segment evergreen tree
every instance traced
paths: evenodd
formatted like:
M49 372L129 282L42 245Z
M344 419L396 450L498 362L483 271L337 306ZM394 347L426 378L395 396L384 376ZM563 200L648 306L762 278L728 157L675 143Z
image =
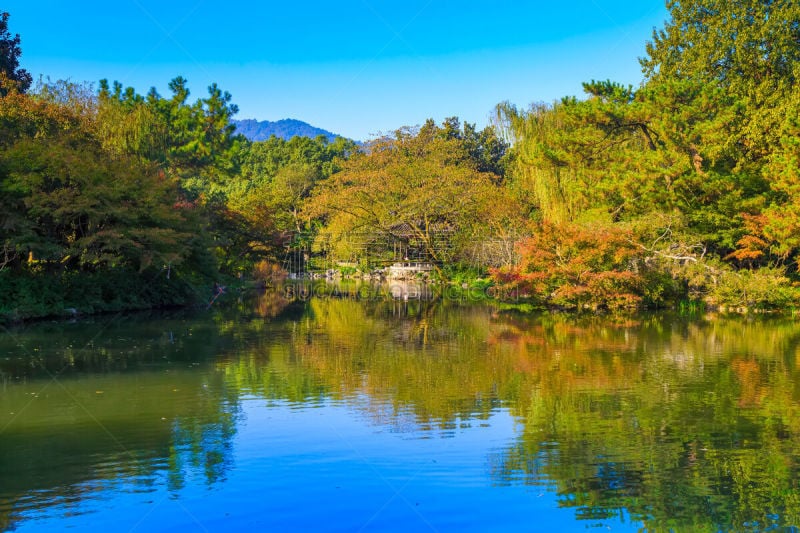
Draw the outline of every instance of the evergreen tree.
M20 40L19 34L13 35L9 32L8 25L9 13L5 12L0 12L0 77L4 77L15 83L18 89L22 92L27 91L32 82L32 76L26 70L19 67L19 59L21 55ZM0 96L6 94L7 90L0 84Z

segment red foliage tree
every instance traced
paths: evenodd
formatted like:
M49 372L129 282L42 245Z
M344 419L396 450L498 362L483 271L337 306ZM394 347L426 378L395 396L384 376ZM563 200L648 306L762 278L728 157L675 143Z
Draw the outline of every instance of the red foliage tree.
M537 226L533 236L519 243L518 250L521 259L517 265L492 270L491 274L499 290L505 292L514 291L522 297L544 305L571 308L600 308L615 309L638 306L642 300L645 288L645 282L642 270L644 266L644 251L634 241L631 233L623 229L609 225L582 225L574 223L558 224L542 223Z

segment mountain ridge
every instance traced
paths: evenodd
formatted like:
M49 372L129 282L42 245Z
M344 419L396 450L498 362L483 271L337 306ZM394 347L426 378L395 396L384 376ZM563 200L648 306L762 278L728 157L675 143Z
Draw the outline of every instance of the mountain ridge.
M315 138L320 135L325 136L330 143L336 138L342 136L324 129L313 126L303 121L296 119L287 118L276 121L265 120L261 121L254 119L232 120L231 123L236 126L236 133L244 136L251 141L263 141L268 139L273 135L282 139L288 140L296 136L301 136Z

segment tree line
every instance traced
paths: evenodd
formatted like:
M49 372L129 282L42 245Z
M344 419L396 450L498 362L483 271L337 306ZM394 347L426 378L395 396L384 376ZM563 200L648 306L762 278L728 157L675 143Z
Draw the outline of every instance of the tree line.
M504 282L516 284L543 301L568 304L625 296L623 302L656 303L686 296L722 306L790 306L797 300L798 207L798 77L800 66L800 6L793 2L752 0L735 4L697 1L668 1L671 19L654 34L641 61L645 81L636 89L609 81L584 83L585 99L570 98L521 110L507 103L497 107L499 121L514 142L518 155L513 177L537 208L537 218L520 263L497 272Z
M389 242L413 242L420 257L444 267L439 274L467 268L491 281L503 294L514 294L538 306L576 309L669 306L680 300L735 307L789 307L799 300L797 255L800 250L800 97L796 87L800 65L800 6L788 1L749 0L733 4L670 0L669 19L645 46L642 84L633 88L609 80L584 83L585 95L521 108L506 102L497 106L493 127L480 130L455 118L399 130L360 145L346 139L304 138L250 142L235 133L230 119L238 112L230 94L213 84L204 96L192 101L187 80L175 77L165 97L153 89L143 95L116 82L101 81L96 91L89 85L43 81L36 84L19 64L21 40L8 31L8 13L0 19L0 276L6 289L0 297L1 313L35 317L66 306L95 310L181 303L196 299L213 281L257 275L277 266L300 235L331 261L377 263L391 257Z

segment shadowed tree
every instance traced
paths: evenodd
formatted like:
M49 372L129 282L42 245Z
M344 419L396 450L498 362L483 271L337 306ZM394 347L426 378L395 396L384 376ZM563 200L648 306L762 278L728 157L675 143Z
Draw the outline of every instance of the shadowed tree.
M13 35L8 31L8 25L9 13L5 12L0 12L0 77L4 76L8 79L13 81L21 92L25 92L30 86L32 82L32 76L24 69L19 68L19 58L21 55L20 41L21 42L19 34ZM6 94L6 89L0 85L0 96Z

